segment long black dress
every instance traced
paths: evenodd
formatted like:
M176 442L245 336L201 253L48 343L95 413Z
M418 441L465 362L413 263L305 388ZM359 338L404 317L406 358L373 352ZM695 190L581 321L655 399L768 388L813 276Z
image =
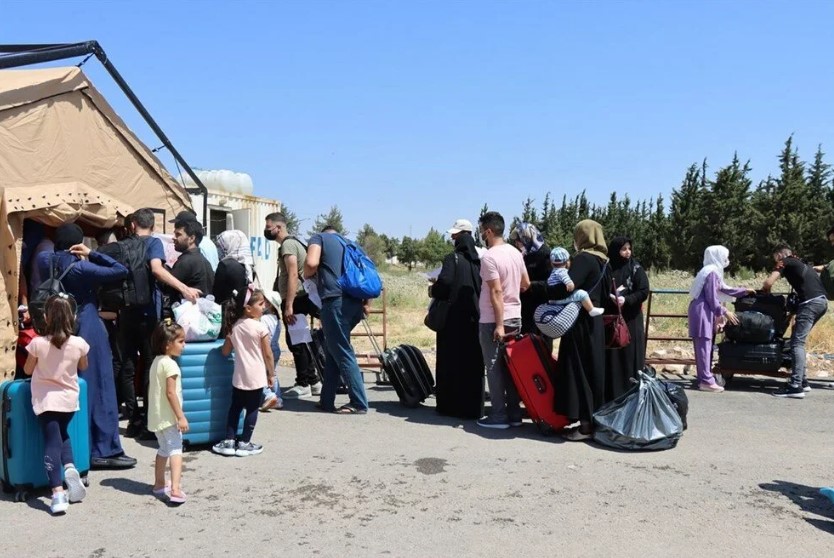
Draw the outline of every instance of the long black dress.
M550 260L550 250L547 244L543 244L537 251L530 253L524 254L524 261L530 282L544 281L547 280L552 270L552 266ZM520 294L522 324L521 329L521 333L539 333L533 318L536 307L541 303L536 297L534 293L528 289Z
M606 349L607 382L606 387L606 400L612 400L631 388L630 379L636 377L637 372L643 368L645 363L645 337L642 304L649 296L649 282L645 271L639 263L632 258L625 261L616 261L612 258L611 262L613 279L618 287L625 286L625 290L619 293L625 299L622 309L623 318L628 325L631 341L626 347L619 349Z
M571 419L591 423L593 412L606 402L605 393L605 358L603 321L601 316L592 317L582 309L575 324L560 340L557 373L554 383L555 395L555 410ZM608 292L603 285L607 281L601 277L606 265L602 259L587 252L581 252L573 258L569 274L577 289L586 289L594 306L600 307ZM555 286L545 286L547 299L562 299L569 295L563 283ZM536 283L536 292L542 292L542 283Z
M455 299L449 311L445 327L437 333L436 398L437 411L441 414L466 419L477 419L482 417L484 385L484 365L479 339L478 323L479 319L478 299L481 283L479 272L480 264L472 237L464 234L457 240L455 251L445 257L440 275L431 290L431 296L439 300Z

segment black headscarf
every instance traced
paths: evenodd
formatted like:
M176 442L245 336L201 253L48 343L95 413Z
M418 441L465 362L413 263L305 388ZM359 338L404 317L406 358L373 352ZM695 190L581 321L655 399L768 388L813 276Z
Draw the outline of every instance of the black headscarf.
M83 231L80 226L74 223L69 223L60 226L56 229L54 241L55 251L61 251L66 250L75 245L82 243L84 238Z
M615 236L608 245L608 255L612 269L617 270L628 264L630 260L622 257L619 253L623 246L627 244L631 245L633 250L633 244L631 238L624 236Z
M479 256L476 250L474 239L468 232L464 232L459 234L455 241L455 251L462 254L467 259L472 262L475 262L479 260Z

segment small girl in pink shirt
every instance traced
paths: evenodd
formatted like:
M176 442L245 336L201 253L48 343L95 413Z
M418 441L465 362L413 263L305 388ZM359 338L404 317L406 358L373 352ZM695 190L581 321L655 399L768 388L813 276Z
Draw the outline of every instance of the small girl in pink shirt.
M41 425L44 438L44 464L52 491L51 514L61 514L67 512L70 502L80 502L86 495L86 489L74 464L72 448L67 428L79 406L79 395L78 370L87 369L89 346L82 338L74 335L75 321L73 303L65 293L49 297L45 305L46 328L44 336L34 338L26 348L29 354L24 367L25 374L32 376L31 386L33 410ZM61 464L68 489L66 494L63 488Z
M275 371L268 328L260 320L265 308L265 297L261 291L255 289L241 307L236 304L237 293L224 304L225 341L221 351L224 356L228 356L234 350L235 354L234 363L232 403L228 414L226 439L213 446L212 450L216 453L228 456L247 456L259 454L263 451L263 446L251 442L263 396L263 388L273 384ZM241 438L236 441L235 437L241 412L245 409L244 428Z

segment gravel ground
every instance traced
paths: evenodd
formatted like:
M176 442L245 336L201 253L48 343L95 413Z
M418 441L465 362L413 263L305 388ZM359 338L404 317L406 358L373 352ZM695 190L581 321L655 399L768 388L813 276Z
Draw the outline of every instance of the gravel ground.
M50 518L46 492L16 504L5 495L0 502L4 555L45 557L218 556L227 554L273 556L492 556L553 554L564 556L828 556L834 544L834 505L816 494L819 486L834 483L834 450L829 423L834 391L816 388L805 400L778 400L768 395L774 381L740 378L733 391L716 395L690 391L690 427L675 450L656 453L625 453L539 435L532 425L506 431L491 431L435 415L432 399L422 409L402 409L390 387L376 387L366 375L373 410L366 416L342 416L315 411L313 399L288 402L285 410L261 414L254 439L266 446L263 455L244 458L223 458L205 450L187 452L184 486L190 501L175 509L149 496L155 446L125 439L126 451L140 460L132 471L93 471L88 498L63 517ZM282 385L292 384L292 370L281 370Z

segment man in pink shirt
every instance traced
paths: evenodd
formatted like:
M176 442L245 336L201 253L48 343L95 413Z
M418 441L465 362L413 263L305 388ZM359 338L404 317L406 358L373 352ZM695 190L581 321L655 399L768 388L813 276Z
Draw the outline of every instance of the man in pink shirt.
M480 313L479 327L481 348L486 369L491 401L491 413L477 422L479 426L496 429L506 429L512 426L521 426L522 422L518 393L509 375L499 349L502 337L519 332L521 325L521 310L520 293L531 286L521 253L515 248L505 243L503 236L505 225L503 217L498 212L486 212L479 221L480 234L489 249L482 255L480 272L482 281L479 303Z

